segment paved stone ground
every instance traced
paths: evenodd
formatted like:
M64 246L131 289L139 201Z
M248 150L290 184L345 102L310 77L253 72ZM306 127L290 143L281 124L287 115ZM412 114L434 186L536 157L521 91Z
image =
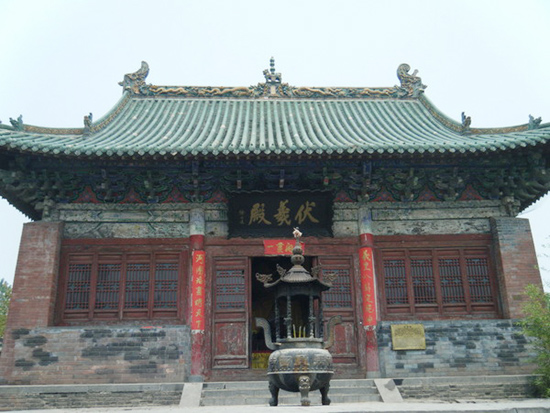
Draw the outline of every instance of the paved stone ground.
M429 401L423 402L384 403L380 402L345 404L334 404L330 406L281 406L277 407L261 406L227 406L221 407L217 406L209 407L187 408L177 406L140 408L100 408L78 409L19 410L18 413L105 413L109 412L160 413L274 413L278 411L284 413L292 412L327 413L359 413L364 412L373 413L377 412L386 413L390 412L411 413L427 412L436 413L460 412L493 413L501 412L512 413L550 413L550 399L525 399L525 400L481 401L466 400L449 403Z

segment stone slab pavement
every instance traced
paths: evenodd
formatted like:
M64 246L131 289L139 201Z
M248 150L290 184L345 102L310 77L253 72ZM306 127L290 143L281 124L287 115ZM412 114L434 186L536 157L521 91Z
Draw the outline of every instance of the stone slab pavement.
M511 413L550 413L550 399L525 399L523 400L481 401L468 400L453 402L438 402L430 401L387 403L380 402L335 404L328 406L313 405L308 407L298 405L294 406L286 405L276 407L264 406L223 406L195 407L191 408L174 405L170 406L140 407L136 408L128 407L98 408L68 409L26 410L17 410L18 413L113 413L120 412L147 413L278 413L300 412L305 413L360 413L364 412L373 413L379 412L384 413L392 412L409 413L429 412L434 413L473 413L496 413L500 412Z

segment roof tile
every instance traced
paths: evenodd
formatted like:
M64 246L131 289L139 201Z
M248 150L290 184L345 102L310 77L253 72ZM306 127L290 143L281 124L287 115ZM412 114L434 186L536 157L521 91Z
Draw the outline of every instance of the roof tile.
M300 99L296 98L278 99L180 98L175 97L153 98L131 96L120 101L118 105L86 134L75 135L72 129L71 134L31 127L24 131L16 131L6 127L0 128L0 147L17 150L76 156L107 156L187 154L198 155L237 154L364 153L414 153L495 151L546 143L550 137L550 125L543 125L533 131L521 126L510 129L486 130L476 129L476 134L461 134L459 124L446 118L425 98L403 99Z

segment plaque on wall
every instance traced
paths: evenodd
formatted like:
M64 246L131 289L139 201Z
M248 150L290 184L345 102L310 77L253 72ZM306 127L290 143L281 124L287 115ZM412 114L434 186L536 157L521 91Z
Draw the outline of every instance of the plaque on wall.
M425 350L426 346L424 326L421 324L398 324L394 325L391 325L392 347L393 350Z
M332 203L333 199L332 193L328 192L303 191L295 192L273 191L265 192L238 193L230 197L228 203L228 224L230 237L264 237L268 238L286 236L291 233L293 228L299 227L305 236L332 236L333 207Z

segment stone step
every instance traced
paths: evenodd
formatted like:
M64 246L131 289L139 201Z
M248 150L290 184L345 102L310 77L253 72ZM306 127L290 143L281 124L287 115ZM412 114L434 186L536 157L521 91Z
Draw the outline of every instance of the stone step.
M267 388L268 384L267 380L263 381L256 381L234 382L205 382L203 385L203 391L228 390L251 389L263 389Z
M262 389L248 390L244 389L228 391L203 391L202 394L203 399L220 398L237 397L241 397L245 398L251 395L257 396L260 395L269 397L270 393L267 387ZM376 389L366 388L357 388L331 388L329 392L330 397L338 395L339 396L350 396L373 395L378 396L378 392ZM315 394L315 390L309 393L311 394ZM292 394L299 394L297 393L289 393Z
M262 381L248 381L238 382L234 381L228 382L205 382L203 385L203 390L222 390L245 389L263 389L268 388L268 380ZM334 379L330 381L331 389L335 388L352 387L374 387L374 380L370 379Z
M271 396L268 387L268 381L261 381L257 382L216 382L204 383L201 402L201 406L246 405L267 405ZM330 386L329 397L333 403L355 403L381 401L380 397L373 380L366 379L350 380L331 380ZM300 394L281 390L279 394L279 405L300 405ZM321 405L321 397L319 391L312 391L309 395L312 405Z
M250 405L259 405L268 406L270 397L228 397L224 399L219 398L207 399L203 399L201 402L201 406L227 406ZM348 395L341 396L328 394L333 404L356 403L381 402L380 397L376 395ZM301 405L299 393L293 393L289 396L279 395L279 406L297 406ZM314 393L310 393L309 398L311 402L311 405L321 405L321 399L320 395Z

